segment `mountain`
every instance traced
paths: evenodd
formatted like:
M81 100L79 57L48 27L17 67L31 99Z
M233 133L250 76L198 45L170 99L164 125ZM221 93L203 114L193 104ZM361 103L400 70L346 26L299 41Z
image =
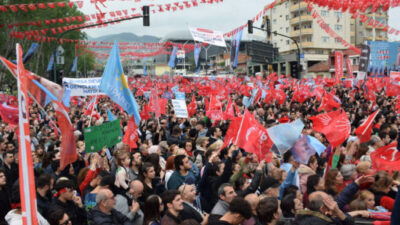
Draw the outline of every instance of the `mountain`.
M113 34L101 36L95 38L88 36L89 41L90 40L97 41L114 42L115 40L118 42L159 42L161 38L153 36L147 35L142 36L138 36L132 33L131 33L123 32L125 33Z

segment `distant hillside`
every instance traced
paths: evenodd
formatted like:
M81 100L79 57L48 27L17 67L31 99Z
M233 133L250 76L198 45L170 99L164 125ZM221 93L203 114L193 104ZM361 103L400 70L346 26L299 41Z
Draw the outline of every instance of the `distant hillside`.
M88 39L91 40L99 41L114 42L115 40L118 42L159 42L160 38L154 36L146 35L142 36L138 36L132 33L119 33L121 34L116 34L106 35L95 38L88 36Z

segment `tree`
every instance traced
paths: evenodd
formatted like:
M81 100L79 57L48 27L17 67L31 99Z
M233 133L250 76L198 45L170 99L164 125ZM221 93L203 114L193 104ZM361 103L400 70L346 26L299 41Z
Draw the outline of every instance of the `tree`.
M74 16L83 16L84 14L78 10L77 6L67 7L59 7L43 9L38 8L34 11L28 9L28 12L19 10L15 13L9 10L5 12L0 13L0 23L5 25L0 30L0 55L5 57L10 60L15 59L15 49L16 43L20 43L25 54L33 41L32 38L18 39L10 37L11 32L37 30L61 26L65 26L79 23L78 21L67 23L56 23L49 25L44 24L40 27L31 25L18 26L8 26L8 25L33 21L43 21L46 19L55 19ZM53 53L53 49L57 46L54 40L49 42L39 42L39 49L33 58L25 64L25 68L41 76L48 77L47 68L50 58ZM57 68L66 71L68 71L75 57L75 43L60 43L63 47L65 51L64 56L65 61L64 65L57 65ZM78 39L82 40L86 38L86 34L80 30L67 33L63 38L68 39ZM0 83L2 84L9 80L9 77L6 77L5 68L0 65ZM4 0L0 5L22 4L21 0ZM93 68L94 60L89 59L86 66L89 68ZM45 35L40 33L41 36L56 37L50 30ZM56 0L40 0L41 3L54 2ZM58 0L55 2L62 2Z

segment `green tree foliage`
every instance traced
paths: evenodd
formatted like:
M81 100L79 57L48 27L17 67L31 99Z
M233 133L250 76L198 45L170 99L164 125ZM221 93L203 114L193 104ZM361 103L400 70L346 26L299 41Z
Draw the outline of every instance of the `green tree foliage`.
M0 28L0 55L10 60L15 60L15 49L16 43L20 43L23 49L23 52L26 53L34 40L10 38L11 32L16 31L38 30L42 29L62 26L66 26L79 23L78 21L67 23L58 23L47 25L43 22L46 19L54 19L75 16L83 16L76 6L71 7L65 6L67 7L59 7L42 9L38 8L34 11L28 9L28 13L19 9L17 13L10 10L6 12L0 12L0 24L6 25L2 28ZM46 71L49 61L54 49L57 45L55 41L46 42L38 42L39 48L36 54L30 61L25 64L25 68L41 76L49 78L49 76ZM64 55L65 62L64 65L58 65L57 69L64 70L64 74L68 74L75 56L75 43L65 43L60 43L65 50ZM0 1L0 5L22 4L33 3L62 2L58 0L41 0L37 1L17 0L5 0ZM68 33L61 38L67 39L78 39L82 40L86 39L86 34L82 31L77 30ZM31 26L7 27L8 24L24 23L30 21L42 21L42 26ZM6 67L0 66L0 83L3 84L13 79L9 74L5 76ZM84 53L85 61L85 67L87 71L93 69L94 65L94 58L85 54ZM45 36L54 37L58 36L49 30ZM78 66L80 71L84 66ZM79 58L79 65L83 64Z

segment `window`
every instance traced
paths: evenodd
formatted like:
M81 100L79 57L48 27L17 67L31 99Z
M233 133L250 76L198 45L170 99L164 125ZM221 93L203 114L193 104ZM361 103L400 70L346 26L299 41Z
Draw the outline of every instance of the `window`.
M334 12L335 17L340 18L342 17L342 13L340 12Z
M290 43L290 41L288 40L286 40L286 44L289 45Z
M289 27L286 27L286 33L289 33Z
M329 37L326 36L322 36L322 42L325 43L329 42Z
M310 36L306 38L307 43L308 42L312 42L312 36Z
M277 48L277 43L274 43L274 47Z
M325 17L329 16L329 11L325 10L322 10L321 12L321 16Z
M273 24L277 24L277 20L275 18L273 21Z
M289 15L286 15L286 21L290 20L289 19Z
M272 11L274 12L272 13L276 13L276 8L274 7Z
M340 43L340 39L339 38L335 38L335 43Z
M342 29L342 25L336 24L335 23L334 29L338 31L341 31Z
M323 54L323 50L316 50L316 52L315 50L316 54Z
M285 3L285 8L288 8L288 2Z

